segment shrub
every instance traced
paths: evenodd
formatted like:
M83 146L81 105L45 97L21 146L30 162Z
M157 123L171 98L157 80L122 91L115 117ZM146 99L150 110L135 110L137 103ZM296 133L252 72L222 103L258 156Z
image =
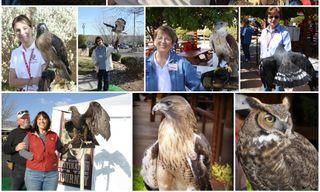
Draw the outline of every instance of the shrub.
M79 45L78 48L82 49L86 49L87 47L87 45L85 44L81 44L83 45Z
M135 73L139 73L143 72L144 65L143 58L137 57L124 57L122 58L121 59L121 63L125 65L126 66L128 71L131 72Z
M112 61L119 61L121 57L121 54L119 53L112 53Z
M78 35L78 48L81 48L85 45L86 46L87 39L85 35Z

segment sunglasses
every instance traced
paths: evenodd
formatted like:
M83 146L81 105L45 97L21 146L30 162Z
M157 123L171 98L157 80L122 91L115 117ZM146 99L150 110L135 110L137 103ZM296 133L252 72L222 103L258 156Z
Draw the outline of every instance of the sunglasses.
M24 111L20 111L16 114L19 115L26 113L28 114L30 112L27 110L22 110Z
M281 17L279 16L268 16L269 19L274 19L272 18L276 19L279 19Z

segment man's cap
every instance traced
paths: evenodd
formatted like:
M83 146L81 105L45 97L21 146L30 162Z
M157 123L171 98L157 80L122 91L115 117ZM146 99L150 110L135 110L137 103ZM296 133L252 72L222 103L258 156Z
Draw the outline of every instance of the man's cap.
M20 110L17 114L17 119L20 119L22 116L27 114L28 115L29 115L29 111L27 110Z

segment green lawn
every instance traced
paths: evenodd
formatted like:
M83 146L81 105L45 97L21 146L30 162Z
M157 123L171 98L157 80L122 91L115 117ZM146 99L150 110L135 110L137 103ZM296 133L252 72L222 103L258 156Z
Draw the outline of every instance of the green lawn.
M2 179L2 191L7 191L11 190L11 178L9 177L5 177L3 178ZM24 190L26 190L25 185L23 189Z
M95 67L93 63L91 58L89 57L80 56L78 59L78 74L81 75L91 74L95 69Z
M109 88L108 91L126 91L122 89L122 88L112 84L109 84ZM92 89L94 90L88 90L91 91L97 91L97 89Z
M11 178L9 177L5 177L3 178L2 179L2 190L10 190L11 188Z

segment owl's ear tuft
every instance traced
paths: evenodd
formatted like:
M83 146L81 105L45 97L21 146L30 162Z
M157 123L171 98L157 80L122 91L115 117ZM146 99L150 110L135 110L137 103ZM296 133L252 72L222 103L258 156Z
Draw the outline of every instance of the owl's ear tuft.
M288 110L290 107L290 105L288 97L284 97L282 101L282 103Z
M251 108L260 108L262 104L263 105L264 105L259 99L252 97L247 97L246 99L248 103Z

